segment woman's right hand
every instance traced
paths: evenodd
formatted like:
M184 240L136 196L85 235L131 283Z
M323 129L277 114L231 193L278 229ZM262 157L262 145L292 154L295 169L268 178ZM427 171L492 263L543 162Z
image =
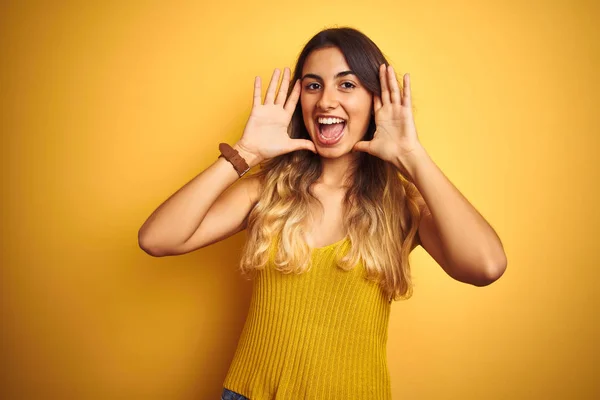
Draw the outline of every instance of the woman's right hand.
M286 66L284 70L283 79L276 97L275 92L279 80L280 70L275 69L266 94L264 103L261 102L261 81L259 75L255 79L252 110L241 139L236 143L236 147L240 148L245 152L253 155L259 163L266 159L297 150L309 150L316 153L316 147L312 141L304 139L292 139L287 132L291 119L299 98L301 89L300 81L296 82L289 97L286 101L290 80L290 70Z

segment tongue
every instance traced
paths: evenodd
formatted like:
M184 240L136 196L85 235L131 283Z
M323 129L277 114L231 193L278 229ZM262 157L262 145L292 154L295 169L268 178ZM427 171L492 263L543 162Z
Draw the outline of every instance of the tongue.
M321 127L321 132L324 137L328 138L332 138L337 136L340 134L344 127L344 123L335 123L333 124L322 124Z

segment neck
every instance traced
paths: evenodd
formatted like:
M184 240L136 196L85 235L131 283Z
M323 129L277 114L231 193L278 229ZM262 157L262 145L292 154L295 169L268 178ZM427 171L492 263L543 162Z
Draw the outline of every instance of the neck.
M322 169L321 175L316 183L329 187L342 187L346 186L346 180L351 170L351 168L358 159L360 154L350 152L336 158L331 158L321 157Z

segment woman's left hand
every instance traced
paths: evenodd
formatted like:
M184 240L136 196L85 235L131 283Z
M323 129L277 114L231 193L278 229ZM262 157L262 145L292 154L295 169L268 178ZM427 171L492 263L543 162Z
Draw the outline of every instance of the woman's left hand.
M381 89L381 97L373 95L376 128L373 139L369 141L360 141L355 144L353 151L363 151L396 165L401 160L416 149L421 147L416 130L412 112L410 78L408 73L403 76L404 84L404 91L400 90L393 67L382 64L379 70Z

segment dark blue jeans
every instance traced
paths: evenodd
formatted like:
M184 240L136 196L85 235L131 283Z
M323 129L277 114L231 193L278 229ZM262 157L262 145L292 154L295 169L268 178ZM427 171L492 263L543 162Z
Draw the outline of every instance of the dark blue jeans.
M221 396L221 400L251 400L246 397L240 394L230 390L226 388L223 388L223 391Z

